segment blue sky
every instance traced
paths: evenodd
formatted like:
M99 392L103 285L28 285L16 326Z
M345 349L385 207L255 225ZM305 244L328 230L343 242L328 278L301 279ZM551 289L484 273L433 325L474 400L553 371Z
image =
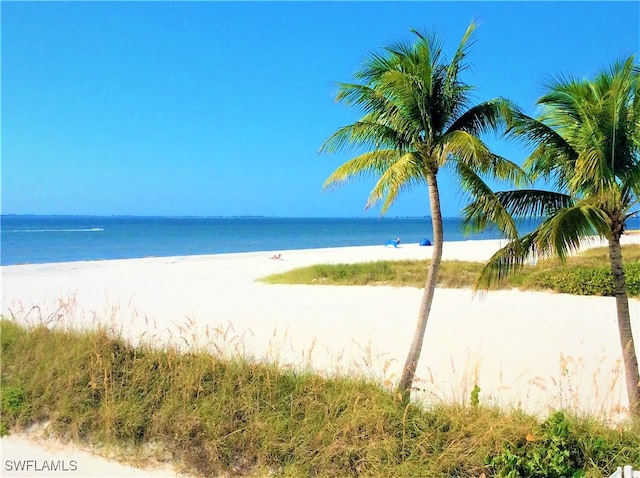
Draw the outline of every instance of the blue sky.
M379 209L363 209L373 182L365 179L333 191L322 191L322 183L335 168L350 157L346 154L318 155L320 144L338 128L357 119L357 113L334 101L337 81L349 81L368 53L400 40L412 40L410 29L439 32L445 40L446 53L451 54L472 18L480 23L470 55L471 70L464 79L475 86L477 102L504 95L532 114L544 81L557 73L589 78L614 60L637 53L640 35L639 2L63 2L1 2L2 39L2 213L7 214L255 215L278 216L378 216ZM400 197L388 216L420 216L428 214L427 187L419 187ZM465 202L453 183L444 175L440 177L444 216L456 216ZM525 154L519 147L489 138L496 151L520 163Z

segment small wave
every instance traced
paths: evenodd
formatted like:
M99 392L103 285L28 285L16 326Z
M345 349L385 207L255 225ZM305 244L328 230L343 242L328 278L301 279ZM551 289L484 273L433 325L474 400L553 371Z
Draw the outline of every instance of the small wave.
M17 229L11 230L8 232L26 233L61 232L101 232L105 230L102 228L85 228L83 229Z

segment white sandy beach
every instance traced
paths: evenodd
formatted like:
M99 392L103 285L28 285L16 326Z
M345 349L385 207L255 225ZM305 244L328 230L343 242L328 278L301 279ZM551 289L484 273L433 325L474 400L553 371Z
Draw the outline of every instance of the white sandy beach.
M326 372L365 373L391 385L396 380L412 337L422 290L410 288L265 285L255 279L277 272L317 263L350 263L386 259L428 259L433 248L403 243L397 248L377 246L164 258L10 266L2 267L2 315L26 322L61 322L81 328L107 323L131 339L215 347L297 367L309 365ZM540 413L563 406L612 418L627 405L621 365L614 299L534 292L500 291L475 296L470 290L437 289L418 370L418 385L425 400L465 400L476 383L481 387L481 402L520 407ZM3 476L41 476L6 472L7 459L32 458L38 449L46 459L65 459L61 451L17 436L2 438ZM500 246L500 240L445 243L444 258L484 261ZM104 476L103 460L74 453L82 469L72 476ZM629 301L635 337L640 337L640 300ZM121 476L166 476L167 471L136 471L132 468L111 473ZM624 236L624 243L640 243L640 236ZM275 252L282 252L282 260L268 259Z

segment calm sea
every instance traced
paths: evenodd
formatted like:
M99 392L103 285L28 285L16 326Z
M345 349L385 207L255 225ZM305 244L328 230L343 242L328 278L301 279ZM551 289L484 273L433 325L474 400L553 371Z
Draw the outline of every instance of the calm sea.
M225 218L189 217L15 216L1 216L1 265L38 263L192 255L369 245L383 244L386 240L399 237L403 243L417 243L426 238L432 239L430 218L274 218L252 217ZM444 221L445 241L473 239L491 239L501 237L493 230L467 236L462 233L460 219L447 217ZM523 233L534 227L523 227Z

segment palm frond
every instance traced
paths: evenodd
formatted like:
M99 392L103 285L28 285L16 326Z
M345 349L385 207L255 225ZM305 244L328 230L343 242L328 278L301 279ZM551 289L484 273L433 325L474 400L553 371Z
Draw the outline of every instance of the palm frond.
M382 200L381 214L385 214L401 192L425 181L423 171L420 166L420 158L414 151L403 155L386 168L375 185L370 194L366 207L371 208Z
M491 177L503 181L505 181L515 187L520 188L526 185L530 185L532 181L525 171L516 163L498 155L493 155L491 165L487 172L491 174Z
M584 238L595 235L606 236L610 233L608 221L605 213L599 208L588 205L580 204L561 209L542 223L537 229L536 245L539 253L543 256L555 256L564 262L568 255L575 252L579 249Z
M509 126L504 135L507 137L516 139L522 142L525 147L539 147L544 144L545 151L550 151L563 157L566 161L575 160L577 155L575 151L567 140L551 127L544 123L543 119L535 119L516 111L511 117L509 122ZM539 174L548 174L554 165L550 160L541 164L537 164L538 155L532 154L525 167L535 170Z
M480 138L462 130L455 130L443 135L441 140L440 157L441 155L440 164L443 165L449 157L454 157L476 169L482 169L490 165L492 160L493 155L487 146Z
M515 163L492 153L487 145L478 137L464 130L454 130L444 135L441 140L442 146L439 150L440 154L439 165L443 165L448 159L466 164L467 166L480 173L489 175L494 178L505 181L518 187L526 183L527 179L525 172Z
M385 148L393 146L398 146L405 142L405 138L399 135L404 134L391 127L374 122L368 121L364 120L340 128L327 139L320 148L319 153L334 152L345 150L352 150L357 148L372 149Z
M515 116L519 110L515 104L503 98L497 98L492 100L481 103L472 107L459 116L449 127L447 132L452 131L461 130L477 136L483 134L491 132L497 133L500 126L505 126L512 123Z
M538 218L550 216L554 214L559 210L573 205L573 199L568 195L551 191L547 191L528 189L523 189L519 190L496 192L496 196L505 209L513 216L524 219L531 218Z
M475 285L475 289L486 289L520 270L528 263L547 257L557 257L564 262L569 254L578 251L586 237L602 232L607 228L606 219L599 209L586 206L579 207L575 206L559 210L533 231L510 242L491 257L483 269Z
M398 107L386 96L380 91L372 86L347 83L338 83L339 90L335 101L341 101L348 105L357 107L366 114L371 113L378 114L383 111L387 115L398 111Z
M337 187L351 180L361 177L376 177L383 174L398 161L399 155L397 150L392 149L390 150L378 150L362 154L344 163L333 172L324 183L323 188Z
M522 269L526 264L536 259L537 255L537 232L533 231L510 242L495 253L483 268L474 286L474 290L487 290L493 285L498 283L506 278Z
M499 198L474 170L462 163L457 163L456 165L463 190L467 191L474 199L462 210L462 226L466 232L475 232L484 230L490 225L494 225L509 238L516 238L518 235L516 224L512 216L501 202Z
M501 97L469 108L471 86L461 81L460 74L466 67L466 59L476 25L471 22L450 62L442 56L442 41L434 35L424 35L414 31L417 37L413 44L399 42L369 56L354 77L354 83L340 83L336 100L358 109L364 114L359 121L339 129L324 142L320 149L321 153L360 148L370 151L352 159L336 170L326 181L325 187L336 186L361 175L372 175L380 177L369 198L369 207L382 201L382 212L386 211L400 192L424 181L427 173L434 174L451 158L453 162L466 165L473 174L484 175L521 184L524 177L523 171L514 163L492 153L478 136L489 131L494 131L511 119L517 107Z
M637 181L638 175L636 169L639 161L640 141L632 139L639 135L640 123L633 109L640 106L637 100L637 87L640 83L639 68L634 63L634 56L623 61L615 62L609 70L604 70L592 80L581 80L569 77L559 77L547 84L549 91L537 101L544 109L544 114L537 120L517 116L508 133L525 137L538 147L524 165L534 174L549 176L553 175L557 185L572 195L600 201L603 208L614 202L614 196L619 195L620 184Z
M451 110L455 111L456 117L466 105L466 95L462 96L456 93L461 85L460 80L460 73L467 67L464 61L466 58L468 50L473 45L473 33L476 28L475 22L471 22L462 38L454 55L446 70L446 79L444 83L445 97L454 98L458 100L465 98L462 102L458 101Z

